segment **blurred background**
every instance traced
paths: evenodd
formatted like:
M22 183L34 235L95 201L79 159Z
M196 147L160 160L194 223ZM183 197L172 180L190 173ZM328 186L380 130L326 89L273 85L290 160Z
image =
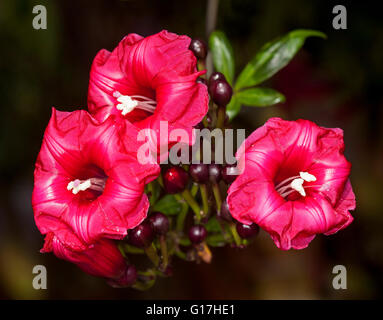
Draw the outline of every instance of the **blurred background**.
M365 1L343 1L348 13L347 30L333 30L332 25L332 7L338 3L319 0L273 0L221 0L217 20L217 28L224 30L234 46L237 74L264 43L295 28L319 29L328 35L328 40L308 39L304 47L289 65L266 84L284 93L288 101L281 105L265 108L244 108L232 125L237 128L246 128L248 135L273 115L289 119L306 118L326 127L339 127L345 130L346 155L353 165L351 180L357 199L357 208L354 212L355 221L346 229L330 237L318 235L306 250L284 252L277 249L267 234L262 232L253 244L245 250L222 248L215 249L212 263L199 265L175 259L173 278L159 279L153 288L145 292L128 289L112 289L103 280L89 276L73 265L48 254L38 253L44 241L34 224L31 202L34 165L52 107L69 111L86 106L88 76L93 57L102 48L112 50L126 34L134 32L146 36L164 29L181 34L205 38L206 0L185 1L167 0L156 1L140 0L54 1L0 0L0 296L4 299L85 299L89 298L182 299L359 299L382 298L383 280L383 129L383 97L382 90L383 68L383 26L382 11ZM44 264L48 271L48 290L32 289L32 267L38 264ZM39 4L47 6L48 30L33 30L32 25L32 8ZM332 286L332 268L339 264L347 266L347 290L334 290Z

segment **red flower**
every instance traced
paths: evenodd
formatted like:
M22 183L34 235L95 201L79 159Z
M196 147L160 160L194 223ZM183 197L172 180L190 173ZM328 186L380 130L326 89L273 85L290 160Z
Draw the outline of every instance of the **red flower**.
M344 149L343 134L341 129L331 129L320 127L308 120L286 121L276 118L272 118L263 126L251 134L242 145L236 155L241 173L228 190L228 203L230 211L234 218L245 224L256 223L269 233L278 247L285 250L292 248L299 249L306 248L315 235L322 233L330 235L349 225L353 219L349 212L355 208L355 197L349 179L351 165L345 158L343 154Z
M74 250L64 245L52 232L47 234L44 247L40 252L54 252L55 255L60 258L75 264L84 271L92 275L107 278L120 285L130 285L129 280L127 277L127 265L116 245L112 240L103 239L96 242L95 244L84 250Z
M140 165L137 161L137 130L127 123L116 124L112 117L101 123L92 118L86 111L60 112L53 109L52 116L45 133L42 146L38 157L34 174L35 180L32 201L36 224L42 234L53 233L56 239L67 248L76 251L88 249L102 238L121 239L127 234L127 230L136 226L146 217L149 205L147 197L144 193L144 185L155 178L159 172L159 166L155 164Z
M167 121L169 126L169 133L174 129L184 129L190 136L187 140L181 139L180 142L193 143L192 127L200 122L208 110L208 97L206 85L196 82L197 77L205 72L197 72L196 65L196 59L192 52L188 49L191 39L186 36L181 36L166 31L144 38L136 34L128 34L112 52L101 50L95 58L91 69L88 96L88 104L90 112L97 118L103 120L113 113L122 119L126 119L140 129L154 129L157 148L167 142L168 137L159 137L160 121Z

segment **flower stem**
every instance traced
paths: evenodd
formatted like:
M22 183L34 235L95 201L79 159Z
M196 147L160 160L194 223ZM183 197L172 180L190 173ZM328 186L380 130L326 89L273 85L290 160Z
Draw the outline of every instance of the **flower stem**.
M220 107L218 108L217 123L217 128L222 129L224 128L224 123L226 115L226 111L225 107Z
M187 260L187 255L185 253L178 249L178 250L175 251L175 254L180 258L183 260Z
M181 212L178 214L177 219L176 226L176 230L179 232L183 231L184 227L184 224L186 216L188 212L189 207L187 203L180 197L182 200L181 207L182 205Z
M208 39L210 35L214 30L216 26L218 8L219 2L219 0L208 0L207 2L206 19L206 38ZM206 59L207 79L213 71L213 62L211 53L209 52Z
M199 60L197 64L197 67L199 71L207 69L206 68L205 60ZM206 79L206 73L201 76L201 77Z
M206 217L209 213L208 195L208 192L206 184L200 184L200 189L202 201L203 209L203 216Z
M153 286L156 280L156 274L155 270L151 269L146 270L148 271L138 271L138 276L137 281L132 285L132 289L133 288L143 291L147 290Z
M193 183L192 187L191 188L191 193L193 197L195 197L198 191L199 187L200 186L196 183Z
M162 258L162 270L165 271L168 265L168 253L167 248L166 237L163 235L161 235L159 239L160 241L160 246Z
M241 240L240 236L239 236L234 223L231 223L230 226L230 230L233 236L235 242L237 246L240 246L242 241Z
M161 172L158 178L158 181L161 187L163 188L164 186L162 174Z
M152 244L148 246L148 247L144 249L145 252L148 257L157 268L159 264L159 257L157 253L157 251L153 243Z
M211 32L213 32L215 28L216 24L219 1L220 0L208 0L207 4L206 21L206 36L209 37Z
M213 192L216 203L217 211L218 213L221 209L221 203L222 203L220 190L218 185L219 184L215 183L213 185Z
M209 125L208 121L207 116L205 116L202 121L203 124L206 129L207 127L208 129Z
M199 222L201 219L201 210L198 204L188 189L185 189L181 194L183 198L188 204L195 214L197 222Z

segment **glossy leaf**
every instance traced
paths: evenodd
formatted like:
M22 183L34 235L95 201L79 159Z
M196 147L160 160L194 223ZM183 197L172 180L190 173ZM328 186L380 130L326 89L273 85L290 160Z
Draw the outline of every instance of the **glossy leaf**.
M272 76L281 69L286 66L304 44L306 38L312 36L317 37L326 38L325 34L321 32L313 30L306 30L303 29L290 32L286 35L264 45L252 60L248 63L239 76L235 85L235 89L238 90L242 88L254 86L264 81Z
M249 106L264 107L273 105L285 101L284 95L275 90L269 88L255 87L257 88L252 88L241 91L237 93L237 99L244 105Z
M227 81L231 84L233 83L234 73L234 59L233 50L231 45L229 41L225 35L222 31L214 31L210 36L209 41L209 45L212 55L213 63L216 71L223 73Z
M152 211L158 211L163 213L167 215L175 215L181 212L182 206L180 202L173 196L173 195L170 194L166 195L162 198L152 207Z

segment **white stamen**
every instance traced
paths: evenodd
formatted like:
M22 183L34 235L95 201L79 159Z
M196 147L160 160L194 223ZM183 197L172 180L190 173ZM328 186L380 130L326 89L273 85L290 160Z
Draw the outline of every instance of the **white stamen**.
M278 189L284 185L286 183L296 178L299 178L299 176L292 176L294 177L290 177L284 180L278 184L275 188Z
M299 176L293 176L286 179L279 183L275 188L278 193L284 198L285 198L292 193L296 191L297 192L302 196L305 197L306 195L305 188L310 188L319 186L317 185L302 186L304 182L312 182L317 180L317 178L313 175L307 172L301 172L300 171Z
M113 93L113 97L117 98L121 96L121 93L118 91L114 91Z
M120 103L116 105L116 108L122 112L120 113L124 116L132 111L136 108L142 109L142 110L153 113L155 110L157 102L151 99L144 96L136 95L128 96L130 95L122 95L120 92L116 91L112 93L114 94L113 95L117 100ZM135 99L140 99L143 101L137 100Z
M306 195L305 191L303 187L304 179L300 178L299 178L292 180L290 187L299 193L303 196L307 196Z
M73 194L77 194L80 191L84 191L91 187L91 183L90 179L83 181L76 179L76 180L69 182L67 186L67 190L72 191Z
M138 101L134 100L129 96L126 96L122 95L117 98L118 103L119 101L120 103L121 104L117 104L116 108L119 110L121 110L122 115L126 115L126 114L131 112L138 104Z
M317 180L315 176L307 172L299 172L300 176L304 181L308 182L312 182Z

